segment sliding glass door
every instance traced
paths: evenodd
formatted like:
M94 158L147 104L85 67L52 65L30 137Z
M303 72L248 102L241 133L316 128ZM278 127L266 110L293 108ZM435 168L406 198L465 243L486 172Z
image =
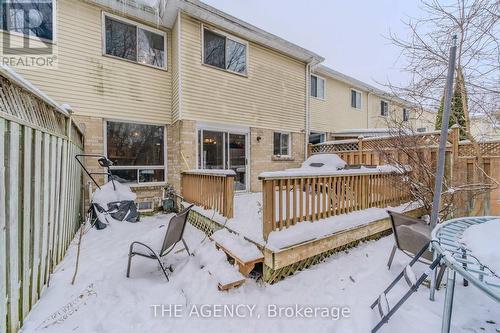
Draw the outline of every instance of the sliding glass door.
M236 174L235 181L235 190L240 191L247 191L247 182L246 178L247 174L247 135L243 134L220 131L204 130L198 130L198 167L202 169L230 169L234 170Z

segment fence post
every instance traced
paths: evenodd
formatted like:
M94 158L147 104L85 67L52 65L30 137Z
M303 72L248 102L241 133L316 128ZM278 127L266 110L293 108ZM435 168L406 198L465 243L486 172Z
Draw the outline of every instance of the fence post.
M273 229L274 217L273 211L274 209L274 182L273 180L268 180L262 179L263 199L263 238L267 241L269 235Z
M226 179L226 184L224 196L224 212L225 212L224 216L229 219L234 217L233 213L233 209L234 187L234 176L227 176Z
M312 144L310 143L308 143L307 148L307 158L311 156L312 154Z
M358 164L363 164L363 140L365 138L361 135L359 136L358 137Z

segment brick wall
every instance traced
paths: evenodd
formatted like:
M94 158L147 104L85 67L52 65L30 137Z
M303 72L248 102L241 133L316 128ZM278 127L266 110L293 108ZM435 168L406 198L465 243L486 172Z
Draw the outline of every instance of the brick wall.
M273 155L273 142L274 132L273 130L258 128L251 128L250 139L250 167L251 171L250 178L250 190L253 192L258 192L262 190L261 183L258 179L258 175L262 172L267 171L278 171L286 169L299 167L304 160L305 138L305 134L301 133L292 133L291 158L278 158Z

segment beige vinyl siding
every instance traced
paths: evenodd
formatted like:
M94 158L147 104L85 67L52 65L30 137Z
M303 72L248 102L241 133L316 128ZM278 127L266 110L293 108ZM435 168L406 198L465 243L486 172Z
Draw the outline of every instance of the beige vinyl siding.
M335 80L322 76L325 80L325 96L324 100L312 97L310 97L311 131L334 132L343 130L367 127L367 93L361 91L361 109L356 109L351 106L351 86L340 81Z
M251 42L249 44L248 51L247 77L202 65L201 23L183 14L182 19L182 118L192 120L294 131L302 131L305 127L305 63L298 61L274 51Z
M167 32L167 71L149 67L102 55L102 10L98 7L74 0L66 0L57 2L57 31L56 35L58 67L54 69L15 69L21 74L59 103L69 103L77 115L157 123L170 123L172 102L171 75L171 34Z

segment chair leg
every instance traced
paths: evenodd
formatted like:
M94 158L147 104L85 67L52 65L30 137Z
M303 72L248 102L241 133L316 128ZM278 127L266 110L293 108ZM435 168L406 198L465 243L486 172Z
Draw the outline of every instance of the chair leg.
M187 245L187 244L183 238L182 237L182 241L187 253L191 256L191 254Z
M397 247L398 246L394 245L390 254L390 255L387 265L389 270L390 270L394 257Z
M169 280L168 276L166 270L166 269L162 263L160 258L159 257L155 255L155 257L157 260L168 282Z
M128 261L126 277L129 278L130 276L131 261L133 256L132 252L133 250L133 245L132 243L129 250Z
M436 290L439 290L440 288L441 283L444 276L445 271L446 269L446 265L441 265L436 279Z

